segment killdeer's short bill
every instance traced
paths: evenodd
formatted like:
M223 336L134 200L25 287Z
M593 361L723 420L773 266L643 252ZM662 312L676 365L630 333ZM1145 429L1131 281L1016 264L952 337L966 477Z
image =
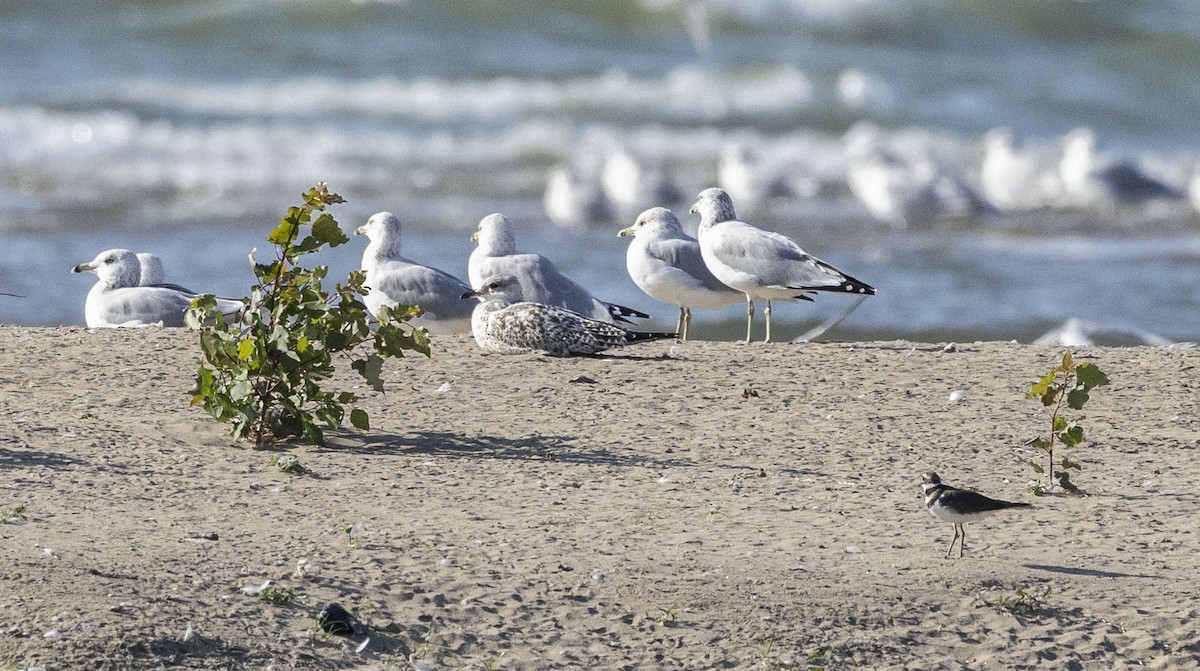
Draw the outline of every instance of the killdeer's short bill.
M963 524L985 518L998 510L1021 507L1032 507L1028 503L997 500L975 492L956 488L942 483L938 475L932 471L923 475L923 486L926 508L938 519L954 524L955 534L945 556L950 557L955 541L961 537L959 557L962 558L965 545L965 531Z

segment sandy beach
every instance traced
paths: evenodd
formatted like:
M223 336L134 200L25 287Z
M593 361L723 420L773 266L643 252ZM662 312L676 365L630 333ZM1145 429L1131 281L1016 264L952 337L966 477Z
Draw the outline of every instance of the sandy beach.
M719 342L652 343L598 358L483 355L466 336L436 339L434 355L387 362L385 394L375 394L346 367L336 382L363 395L373 430L330 432L328 446L259 451L231 441L225 427L189 404L198 336L183 329L87 330L0 327L0 513L10 511L0 533L0 669L1015 669L1192 669L1200 665L1200 540L1196 511L1200 473L1200 350L1081 348L1075 355L1102 367L1113 383L1095 392L1083 415L1090 442L1071 453L1084 467L1074 480L1090 495L1032 497L1026 440L1044 430L1048 415L1024 390L1060 358L1061 348L1012 344L879 342L751 345ZM951 484L1034 505L967 525L966 557L943 559L954 530L924 510L920 474L931 469ZM314 632L316 614L334 601L358 616L364 630L348 638ZM276 455L296 455L307 472L286 474L268 461ZM275 603L242 591L271 580Z

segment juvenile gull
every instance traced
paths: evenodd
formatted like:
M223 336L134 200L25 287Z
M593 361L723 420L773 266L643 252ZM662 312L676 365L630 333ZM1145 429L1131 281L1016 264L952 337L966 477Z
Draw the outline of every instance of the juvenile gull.
M472 318L472 333L479 347L488 352L507 354L539 352L554 356L590 355L634 342L677 337L672 333L633 332L614 324L589 318L569 310L521 300L521 289L518 279L511 275L497 274L484 279L479 289L465 293L463 297L480 297L483 301L475 306Z
M471 239L478 242L478 247L471 253L468 263L468 275L472 286L479 288L485 278L498 274L512 275L517 278L524 300L551 306L562 307L594 319L631 323L625 317L648 318L647 314L630 308L598 300L585 288L562 274L552 262L538 254L517 252L514 227L506 216L496 213L483 218Z
M465 332L469 329L473 303L462 299L463 293L470 290L469 286L457 278L441 270L420 264L401 256L401 221L392 212L380 212L371 216L365 224L356 230L356 234L368 236L369 242L362 256L362 268L366 274L364 286L368 291L362 300L372 314L377 316L382 306L392 307L399 304L420 306L424 311L414 322L436 333Z
M806 294L819 291L873 295L877 290L808 254L797 244L785 236L757 228L736 218L732 202L727 193L718 188L710 188L701 192L691 211L701 215L698 237L703 259L707 267L722 283L745 294L747 303L747 343L751 342L751 331L754 313L754 298L767 299L765 342L771 339L771 300L776 299L809 299Z
M110 327L131 327L157 325L181 327L184 323L184 314L197 294L174 285L139 286L142 266L134 252L123 249L112 249L100 253L93 261L74 266L73 273L94 272L99 279L89 292L85 305L85 320L89 328ZM217 308L224 313L238 312L243 306L242 302L217 298Z
M656 299L680 307L676 330L687 341L691 318L691 308L718 309L741 300L741 294L721 283L705 265L698 241L685 233L676 215L669 209L658 207L647 210L639 215L634 225L620 231L617 235L635 237L627 251L627 269L633 282L647 294Z

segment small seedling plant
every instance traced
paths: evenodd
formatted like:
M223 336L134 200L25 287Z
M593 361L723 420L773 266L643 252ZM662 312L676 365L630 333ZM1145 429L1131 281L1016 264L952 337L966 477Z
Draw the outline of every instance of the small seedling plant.
M1071 493L1078 493L1078 487L1071 481L1070 470L1080 471L1082 465L1066 456L1065 449L1075 447L1084 441L1084 428L1076 421L1069 420L1063 415L1064 407L1077 411L1082 409L1094 388L1110 384L1108 377L1095 365L1087 362L1076 363L1070 351L1066 351L1063 355L1061 362L1031 386L1027 396L1039 399L1044 407L1051 409L1050 427L1046 435L1033 438L1027 444L1047 454L1045 467L1035 459L1028 462L1039 478L1030 483L1030 492L1040 495L1052 492L1056 485ZM1056 462L1056 445L1061 445L1060 456Z
M364 272L355 271L330 294L322 286L328 270L326 266L302 267L302 257L349 241L327 207L346 201L321 182L304 194L302 204L290 208L266 240L274 246L275 258L266 264L258 262L251 251L250 261L257 280L238 315L232 318L219 314L213 296L197 297L186 317L188 326L199 331L204 360L198 368L192 400L222 422L229 422L236 438L252 440L257 448L276 440L296 439L324 445L322 426L338 428L358 396L350 391L328 391L321 386L335 373L335 357L345 357L375 391L384 391L381 376L383 359L411 351L430 356L429 333L408 323L421 309L402 305L380 311L377 329L370 328L367 309L358 297L366 293ZM360 430L369 430L369 417L362 408L350 409L349 422Z

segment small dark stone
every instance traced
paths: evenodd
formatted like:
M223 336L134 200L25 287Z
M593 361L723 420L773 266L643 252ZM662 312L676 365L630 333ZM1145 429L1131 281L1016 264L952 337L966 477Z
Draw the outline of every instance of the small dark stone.
M353 615L352 615L337 603L332 603L319 613L317 620L318 626L325 632L332 635L347 636L353 635L356 631L357 623Z
M597 384L596 380L595 380L587 376L580 376L570 380L569 383L574 383Z

